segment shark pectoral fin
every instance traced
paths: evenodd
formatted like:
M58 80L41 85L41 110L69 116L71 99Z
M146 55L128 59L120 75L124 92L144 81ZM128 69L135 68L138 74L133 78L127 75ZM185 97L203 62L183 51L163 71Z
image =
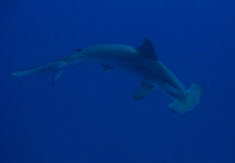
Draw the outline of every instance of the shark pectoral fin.
M144 98L146 95L154 89L154 85L153 84L146 81L142 81L141 85L135 94L133 98L136 100Z
M113 68L114 70L114 67L106 64L102 64L103 67L105 72L110 72Z
M63 71L63 69L59 69L59 70L53 72L52 82L53 86L55 84L57 80L60 76Z

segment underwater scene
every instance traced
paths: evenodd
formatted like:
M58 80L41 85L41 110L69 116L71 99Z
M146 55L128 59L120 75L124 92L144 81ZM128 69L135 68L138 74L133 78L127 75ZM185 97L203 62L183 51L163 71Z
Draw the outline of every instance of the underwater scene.
M235 163L235 29L235 2L218 0L144 0L70 0L64 1L46 0L20 0L2 0L0 4L0 97L0 163L157 163Z

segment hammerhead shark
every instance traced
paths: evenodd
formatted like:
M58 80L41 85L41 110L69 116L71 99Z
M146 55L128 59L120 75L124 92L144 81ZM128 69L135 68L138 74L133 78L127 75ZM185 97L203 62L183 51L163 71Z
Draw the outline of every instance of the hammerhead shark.
M133 47L125 45L119 44L104 44L96 45L89 47L85 49L79 49L73 54L61 60L56 61L41 65L21 71L11 73L11 75L16 77L20 77L33 74L40 72L53 72L53 77L52 81L54 84L61 74L64 68L70 65L83 63L88 62L103 64L104 70L108 71L111 70L115 67L119 67L129 71L137 75L142 81L140 86L133 98L137 100L143 98L158 86L168 95L176 101L168 105L174 113L181 113L186 111L191 110L199 103L201 91L200 87L196 84L192 84L188 91L183 85L169 69L163 64L159 60L155 53L153 45L149 39L145 38L142 43L139 47Z

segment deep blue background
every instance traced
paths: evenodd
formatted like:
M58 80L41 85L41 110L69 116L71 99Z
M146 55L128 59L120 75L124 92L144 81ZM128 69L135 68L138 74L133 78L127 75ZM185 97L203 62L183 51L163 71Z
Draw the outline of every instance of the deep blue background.
M212 0L114 0L88 0L84 1L70 0L66 1L58 0L7 0L1 1L0 10L0 144L0 163L18 162L29 163L49 163L53 162L70 163L76 162L85 163L141 163L145 162L150 163L235 163L235 99L235 66L235 5L234 1ZM132 96L138 87L140 82L138 78L117 68L111 73L105 73L100 65L91 65L73 66L65 70L55 86L50 85L50 74L41 74L23 78L19 87L18 81L8 75L9 72L29 67L64 57L71 54L78 48L85 48L91 45L103 43L120 43L138 47L144 37L150 38L161 61L169 67L184 84L188 87L194 82L200 85L203 91L200 103L193 111L180 115L174 115L167 106L172 100L156 90L144 99L139 101L132 100Z

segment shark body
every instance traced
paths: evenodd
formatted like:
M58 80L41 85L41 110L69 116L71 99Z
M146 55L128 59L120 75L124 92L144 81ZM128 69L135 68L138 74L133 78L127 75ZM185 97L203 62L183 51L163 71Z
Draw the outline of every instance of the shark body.
M161 88L164 92L175 100L172 104L169 104L169 107L176 113L181 113L190 110L199 103L201 88L195 84L192 84L191 88L188 91L183 85L169 69L163 64L159 61L154 51L153 45L150 40L144 39L142 45L136 48L125 45L117 44L104 44L92 46L85 49L79 49L76 53L61 60L56 61L52 62L32 68L21 71L11 73L11 75L18 77L33 74L39 72L53 72L53 83L58 79L64 68L70 65L88 62L102 64L105 70L110 70L114 67L119 67L129 71L139 76L142 82L139 88L135 94L133 99L141 99L151 92L157 86Z

